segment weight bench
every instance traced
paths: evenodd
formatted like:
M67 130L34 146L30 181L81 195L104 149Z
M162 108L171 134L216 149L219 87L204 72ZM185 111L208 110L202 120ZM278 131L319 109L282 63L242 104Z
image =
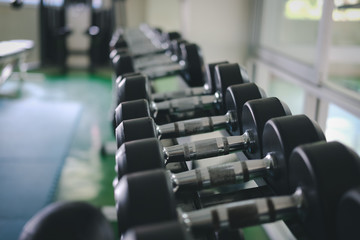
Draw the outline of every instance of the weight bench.
M17 87L13 92L3 93L0 91L0 97L16 97L20 93L21 85L24 80L25 74L27 70L24 63L27 55L34 47L34 42L31 40L12 40L8 41L1 41L0 44L0 90L2 86L11 76L14 71L17 70L20 72L19 83Z

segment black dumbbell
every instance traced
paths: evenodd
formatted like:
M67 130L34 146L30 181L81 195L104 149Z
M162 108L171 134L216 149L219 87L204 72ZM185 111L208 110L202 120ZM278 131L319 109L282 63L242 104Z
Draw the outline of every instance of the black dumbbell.
M113 240L114 236L113 229L99 209L85 202L56 202L44 208L31 218L24 227L20 235L19 240L39 240L46 239L61 240L65 239L72 240Z
M123 31L121 29L115 32L110 42L110 58L113 64L116 74L119 74L129 72L133 69L140 69L147 66L148 67L161 64L173 64L175 59L169 56L177 53L177 49L174 49L176 40L181 38L181 34L177 32L159 33L154 31L155 34L149 39L141 34L140 35L140 43L130 39L130 47L124 36ZM131 59L137 59L134 63ZM184 40L180 40L177 42L184 42ZM153 45L149 42L153 42Z
M152 117L156 118L158 112L155 110L160 108L153 102L150 106L147 100L143 99L133 100L121 103L116 107L113 120L114 134L117 126L124 120L153 116ZM265 92L252 83L245 84L239 85L231 87L232 94L227 98L220 100L225 101L226 105L219 102L215 103L214 105L218 110L219 113L224 113L228 111L227 107L225 105L232 106L233 109L241 109L245 99L255 99L261 97L265 97ZM232 75L225 73L233 71L228 71L219 65L220 71L218 71L220 77L212 77L212 79L218 79L211 85L217 85L220 93L227 85L231 84L229 77L235 77L233 73ZM173 110L169 113L174 115L174 120L183 119L188 119L194 117L190 114L181 115ZM125 99L132 98L138 98L145 95L141 94L137 96L132 95L128 96L124 96L121 100L119 94L117 102L120 102ZM139 75L135 73L127 74L126 77L137 76ZM174 106L177 100L169 102L171 106ZM146 84L142 91L149 91ZM169 109L165 108L168 104L166 106L162 107L165 112ZM143 78L135 80L142 82ZM242 73L242 76L247 76L246 73ZM186 103L190 98L186 98ZM183 102L185 100L181 99L179 101ZM197 100L203 102L203 99ZM192 97L189 101L194 100ZM215 93L216 95L220 95L219 93ZM214 104L210 101L210 105ZM129 88L135 88L134 86ZM131 82L128 83L130 86ZM200 107L205 105L200 105ZM196 105L195 110L196 112Z
M275 221L281 219L294 217L299 220L309 239L336 239L336 210L341 198L346 191L360 185L360 159L354 152L338 142L326 143L322 142L299 146L292 153L289 160L288 181L290 195L261 198L229 203L189 212L182 212L181 209L176 210L176 204L172 187L166 174L153 176L154 171L131 174L123 177L120 181L115 192L119 232L123 232L132 227L152 223L175 220L177 219L192 232L204 232L213 231L223 228L230 228L235 229ZM139 181L140 174L147 181Z
M175 51L174 47L178 46L173 44L177 41L183 43L186 41L181 38L181 34L177 32L173 32L157 33L151 36L147 37L142 34L138 34L139 37L134 38L125 33L125 34L120 31L116 31L113 35L111 40L109 46L113 56L117 54L123 54L126 52L130 54L134 58L141 58L147 56L158 56L167 54L168 55L172 55Z
M152 99L150 94L149 85L146 77L136 76L126 78L120 81L120 83L116 86L118 95L117 98L119 104L128 101L141 99L145 99L149 101L151 109L152 116L156 118L157 114L167 114L176 115L180 113L189 112L199 110L204 111L204 109L209 109L217 110L221 113L225 114L225 94L227 87L236 84L244 83L247 79L244 72L238 64L222 64L220 65L216 65L215 70L215 77L216 91L213 95L196 96L169 100L155 103Z
M167 64L154 67L145 68L141 69L141 72L147 75L151 79L172 75L180 74L184 79L190 86L200 86L204 84L204 66L202 56L199 47L195 44L186 43L180 45L181 51L181 59L179 63ZM126 73L130 70L129 65L136 70L136 65L133 61L132 55L128 54L119 54L117 59L114 58L113 61L114 67L116 67L115 72L120 75Z
M216 92L215 75L215 66L222 64L228 64L227 60L220 62L216 62L208 64L206 70L206 75L205 82L204 86L200 87L193 87L181 90L162 93L152 93L151 96L152 101L156 102L173 99L178 98L213 94ZM130 73L117 77L115 82L115 86L118 86L122 80L131 77L137 76L147 78L139 72L133 72L135 73ZM243 77L245 82L249 80L246 71L241 68ZM149 86L143 86L140 88L146 88L151 89L150 83ZM144 81L144 85L145 83L148 81Z
M111 61L113 69L114 69L116 77L124 74L131 73L135 72L134 66L132 62L132 58L125 50L124 54L117 54L117 52L110 52L110 57L112 57ZM113 54L116 53L115 55Z
M136 86L141 90L150 91L149 89L151 88L145 76L137 72L132 73L128 73L118 77L115 82L115 105L118 106L115 110L115 112L113 120L114 132L119 123L122 121L123 113L122 113L125 108L125 115L125 119L129 119L147 116L149 116L150 107L148 105L144 100L138 100L130 101L126 102L126 106L122 108L122 104L119 105L120 99L119 95L124 93L118 93L117 87L123 79L128 79L129 82L133 78L142 78L143 82L141 79L134 80L145 85L140 86ZM207 71L207 75L206 82L203 87L196 87L190 88L180 91L171 92L166 94L162 93L155 94L151 94L151 99L155 102L175 98L179 98L192 96L205 95L215 93L216 89L215 76L215 66L221 64L227 63L226 61L224 62L220 62L208 64ZM228 82L225 75L221 81L222 83L217 85L224 84L224 89L227 84L233 84L230 80ZM245 81L248 81L246 71L241 68L243 77L244 77Z
M287 105L276 98L271 98L267 99L262 99L252 100L246 103L242 109L241 124L242 124L241 135L235 135L235 136L211 138L178 145L163 147L159 139L158 143L162 149L163 155L162 159L165 163L174 162L190 161L224 155L226 155L235 151L244 151L248 155L257 158L261 157L262 151L262 142L261 138L265 123L270 119L276 117L291 115L291 113ZM126 131L117 131L125 136L116 136L117 139L125 139L132 142L135 139L139 139L144 136L143 132L147 130L151 131L152 122L148 121L148 127L139 131L131 131L132 135L128 135ZM131 129L131 123L137 121L137 119L122 122L118 127L121 128L126 125L127 129ZM154 133L149 132L148 134L150 138Z
M109 45L111 50L118 49L117 46L123 47L123 41L128 41L131 49L135 55L142 55L151 54L164 53L169 47L170 43L172 40L181 38L181 34L177 32L164 32L156 28L148 28L142 28L140 32L140 30L133 29L128 29L124 31L123 29L118 29L113 35Z
M215 67L218 65L225 64L229 64L229 62L227 61L218 61L220 62L215 62L207 64L206 67L206 72L205 83L203 86L197 87L192 87L181 90L168 92L157 93L153 93L152 96L152 100L156 102L173 99L176 98L181 98L194 96L207 95L213 94L217 91ZM243 78L243 82L249 82L249 78L245 69L241 67L240 66L240 70ZM230 82L230 80L228 84L232 84Z
M187 43L187 41L182 39L171 40L171 42L166 44L171 46L167 48L165 52L161 52L159 51L155 53L149 54L141 54L136 55L132 53L130 49L122 48L117 49L112 51L110 55L110 59L115 62L116 60L111 57L118 55L127 55L131 56L132 61L129 61L134 65L134 69L138 71L143 71L143 70L147 71L148 69L161 66L170 65L178 67L178 64L181 59L182 55L181 45ZM121 68L121 63L120 66Z
M168 50L172 40L181 39L182 37L180 33L175 31L169 32L164 32L157 28L153 28L147 31L143 31L144 35L138 32L137 37L126 35L133 48L136 55L153 54L162 53L167 50Z
M247 101L257 99L264 97L262 90L258 88L255 84L250 83L231 87L237 91L239 97L231 100L236 101L235 104L228 104L226 115L204 117L174 122L161 125L156 125L154 120L150 116L150 108L146 100L138 100L121 103L116 110L116 123L120 123L124 120L127 120L122 126L117 128L116 133L118 136L117 140L120 146L124 142L128 141L126 138L128 135L132 140L136 140L132 136L132 131L137 132L137 129L143 129L149 126L149 121L153 123L149 131L144 131L143 135L137 134L138 137L143 138L156 137L160 139L165 138L173 138L191 135L201 133L209 132L224 128L227 128L231 134L240 134L241 124L240 118L241 116L242 107ZM124 135L125 139L120 138ZM128 132L125 136L124 132ZM240 94L242 92L245 94Z
M116 54L116 50L121 49L127 49L128 47L128 45L126 40L124 37L124 29L122 28L118 28L113 34L109 43L109 46L110 52L113 52L113 54Z
M155 93L151 95L153 101L156 102L178 98L205 95L215 94L216 90L216 76L215 67L218 65L225 64L229 64L229 62L227 61L219 61L221 62L216 62L210 63L206 65L206 73L205 82L204 86L198 87L194 87L176 91L159 93ZM243 78L242 82L248 82L250 81L246 71L241 66L240 69ZM222 82L222 79L217 80ZM231 84L230 82L227 84Z
M337 212L337 235L338 239L357 239L360 235L359 227L360 225L360 186L358 186L350 190L343 196L340 202Z
M140 43L131 41L128 43L123 35L116 38L113 38L110 42L110 52L112 52L111 60L116 54L122 54L126 53L130 54L134 58L143 58L147 56L158 57L165 55L169 56L173 55L177 57L176 58L180 57L179 52L179 46L183 43L187 43L187 40L181 39L181 35L175 32L172 32L165 34L166 35L152 40L152 45L149 40L145 38Z
M318 126L304 115L284 117L274 118L266 123L262 137L262 141L270 144L262 146L261 159L253 159L253 156L249 156L253 160L242 161L238 159L234 162L208 167L195 169L180 173L174 174L170 174L169 178L175 191L183 189L197 190L241 182L245 182L260 176L267 178L277 193L287 193L287 183L288 179L287 172L290 154L295 147L302 144L325 140L324 134ZM161 158L162 150L154 139L146 139L139 144L135 141L123 144L116 156L116 169L119 179L124 175L129 173L166 167ZM145 146L142 150L138 151L141 144ZM300 132L302 137L296 137ZM143 150L147 154L142 154Z
M246 84L234 85L229 88L229 92L235 93L236 97L232 94L227 94L227 111L225 115L198 118L170 123L161 125L156 125L152 117L146 117L129 119L131 117L149 114L149 108L145 100L139 100L136 102L125 102L119 105L120 107L115 110L120 110L115 114L117 122L119 122L124 118L128 119L120 123L116 130L116 137L117 145L120 146L127 141L154 137L159 139L166 138L173 138L207 132L209 132L223 128L227 128L230 134L235 135L239 135L242 128L242 123L241 119L243 106L247 101L262 98L264 93L255 83L247 83ZM272 97L259 103L271 105L274 100ZM144 129L140 133L138 129Z
M120 37L115 40L116 39L113 39L111 40L109 46L110 44L110 56L109 54L110 59L113 59L117 54L127 52L129 47L126 40L121 36Z

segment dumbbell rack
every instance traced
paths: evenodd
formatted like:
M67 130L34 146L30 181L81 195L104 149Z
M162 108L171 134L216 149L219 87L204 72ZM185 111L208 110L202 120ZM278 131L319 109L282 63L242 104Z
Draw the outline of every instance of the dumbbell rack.
M228 186L209 189L198 191L196 197L198 206L194 207L191 203L186 203L182 205L178 205L185 211L195 210L196 208L204 208L219 204L266 196L272 196L274 193L267 184L262 177L243 183ZM179 163L169 163L167 169L175 173L191 169L202 167L212 166L235 161L239 159L244 160L248 159L242 151L227 155L225 161L224 156L211 158L205 161L199 160L191 162L186 162L187 169L184 169ZM266 234L269 239L277 240L282 239L296 239L285 223L282 221L277 221L277 222L261 225ZM231 135L225 130L218 131L178 138L170 140L162 140L164 146L174 144L179 144L219 137L227 137ZM176 77L171 80L175 85L184 85L184 88L188 88L180 77Z
M245 183L244 183L198 191L194 197L196 201L186 201L182 202L181 200L186 198L179 197L181 202L178 202L178 206L185 211L193 210L207 207L222 203L226 203L230 202L259 197L276 195L262 178L258 178ZM247 158L242 152L238 152L226 156L228 157L224 161L224 157L218 158L214 158L210 161L201 161L201 160L183 163L169 163L166 168L174 173L196 168L220 164L228 162L232 162L238 159L247 160ZM265 224L259 227L266 233L268 239L297 239L290 230L288 226L282 221L277 221L277 222ZM163 145L167 146L176 144L180 144L206 139L218 137L226 137L231 135L225 130L173 139L162 140ZM173 89L166 89L169 90L178 90L188 88L190 88L180 76L174 76L170 78L152 81L152 85L154 92L159 92L164 91L163 85L169 86ZM127 34L131 34L139 35L144 34L138 29L127 30ZM131 40L130 36L127 40ZM218 238L221 239L228 239L226 238ZM213 237L207 239L213 239Z

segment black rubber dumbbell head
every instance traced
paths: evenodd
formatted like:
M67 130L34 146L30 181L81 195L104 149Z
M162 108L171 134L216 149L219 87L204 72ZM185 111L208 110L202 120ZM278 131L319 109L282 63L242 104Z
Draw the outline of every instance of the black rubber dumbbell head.
M181 39L182 37L180 33L175 31L171 32L166 32L162 34L162 42L170 43L170 42L174 40Z
M115 159L116 161L116 168L117 174L119 179L126 174L130 173L143 171L148 170L161 168L165 168L165 161L163 155L162 147L158 139L154 138L149 138L123 143L117 151ZM141 149L141 151L138 150Z
M252 148L245 152L245 153L249 159L258 159L263 156L262 135L266 122L272 118L292 115L288 106L277 98L271 97L272 98L267 98L251 100L246 102L242 109L241 121L238 121L243 133L248 130L252 136L255 143Z
M160 27L154 27L153 30L154 32L160 35L164 32L163 31Z
M181 52L182 57L181 57L185 62L185 68L183 72L182 70L182 74L185 80L188 84L188 85L192 87L199 86L203 86L205 82L205 69L202 56L200 49L196 44L184 43L180 45Z
M111 61L113 69L115 72L116 74L117 68L117 67L120 69L118 66L118 65L122 63L118 61L121 61L119 60L122 55L124 55L124 56L123 60L126 64L123 64L123 66L127 66L126 65L128 60L126 60L126 56L130 54L129 53L127 49L118 49L120 50L115 49L109 52L109 58ZM120 73L121 71L119 70L119 71Z
M264 157L266 154L271 153L276 157L276 176L274 177L270 176L266 178L267 181L277 194L287 194L290 192L288 184L289 180L288 169L288 160L293 149L300 145L320 141L326 141L324 134L318 124L311 120L305 115L296 115L292 116L289 116L274 118L270 120L265 124L262 138L264 139L262 144Z
M341 198L345 192L352 188L360 186L360 159L354 152L338 142L325 143L308 144L295 149L290 160L289 171L290 190L295 191L297 187L301 187L305 196L306 204L304 211L305 213L301 216L305 231L309 234L309 239L336 239L336 229L337 209Z
M123 102L118 105L115 110L115 114L116 126L118 126L122 121L127 120L145 117L151 117L150 109L148 101L144 99L138 99L140 100L135 100L131 101Z
M360 236L360 227L359 229L360 223L360 186L350 190L344 195L340 201L337 212L337 235L338 239L355 239Z
M128 48L128 44L124 38L123 36L118 36L120 37L116 38L111 39L111 40L109 44L110 50L119 49L126 49Z
M126 232L122 240L155 240L153 239L160 240L190 240L192 239L189 235L185 230L181 224L175 221L171 221L173 222L168 222L137 227L130 230Z
M249 82L248 77L245 70L238 64L236 63L232 63L234 64L225 64L217 65L215 68L215 79L214 77L215 83L216 91L220 93L223 100L223 105L225 108L225 95L228 87L235 84L240 84Z
M124 38L120 37L116 42L114 46L115 50L116 49L128 48L128 44Z
M150 101L150 91L147 77L143 75L134 75L136 76L132 76L124 78L123 78L117 86L117 94L118 104L128 101L141 99L145 99L149 101Z
M122 75L118 76L117 75L115 81L116 87L117 87L123 79L130 77L137 76L143 76L145 77L142 73L138 72L132 72L130 73L126 73Z
M20 235L19 240L37 240L48 239L61 240L65 239L74 240L96 240L100 239L107 240L113 240L114 236L112 228L103 215L100 210L87 203L81 202L56 202L44 208L30 219L24 227Z
M259 99L265 97L265 94L262 89L258 87L255 83L244 83L242 84L238 84L228 87L225 96L225 101L226 109L233 112L235 117L238 121L236 125L229 129L229 133L232 135L238 135L242 134L242 123L238 119L241 119L243 106L247 101L255 99Z
M135 72L132 57L130 54L122 52L120 55L120 53L115 56L112 61L116 76L119 76L124 74L127 73Z
M120 233L123 233L130 228L148 223L152 223L168 221L177 219L176 204L171 184L169 180L170 176L167 171L159 170L150 170L126 175L122 177L115 189L115 196L118 220L118 228Z
M118 149L124 142L126 142L141 139L157 137L157 130L156 125L152 117L144 117L140 118L127 120L122 121L118 126L115 131L116 140Z
M118 28L113 34L110 41L109 45L110 49L113 48L114 48L115 44L118 40L123 40L124 38L124 29Z
M220 62L210 63L207 65L206 66L206 76L205 80L206 88L210 91L208 92L215 93L216 91L215 74L215 68L217 65L224 64L228 64L228 61L222 61Z

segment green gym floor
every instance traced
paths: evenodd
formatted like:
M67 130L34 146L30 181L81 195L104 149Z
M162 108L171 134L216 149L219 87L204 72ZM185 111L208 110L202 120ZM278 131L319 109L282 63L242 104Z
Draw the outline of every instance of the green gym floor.
M115 206L113 194L112 182L116 174L114 170L114 155L105 156L101 154L101 148L103 143L115 140L110 122L111 117L112 99L112 73L110 68L95 72L91 74L85 71L70 71L66 74L61 74L55 70L48 69L35 71L28 74L21 90L20 98L65 102L74 102L82 104L82 113L67 157L64 164L55 196L53 201L86 201L98 207L109 206Z
M116 175L114 168L114 155L104 156L101 153L102 144L110 141L114 141L113 131L110 122L112 111L112 73L110 68L93 73L89 73L84 71L71 71L66 74L61 74L55 71L45 70L30 72L26 78L21 91L21 98L66 102L76 102L82 104L83 108L81 117L68 155L63 168L55 196L54 201L85 201L99 207L108 206L115 206L113 195L113 191L112 182ZM153 86L159 91L165 91L176 90L177 87L173 78L172 77L161 79ZM244 234L251 239L268 239L262 228L258 227L252 227L244 229ZM117 225L113 223L115 230Z
M114 140L110 123L110 109L112 101L112 93L111 72L107 71L100 74L89 74L85 72L71 72L65 75L45 75L45 81L43 87L46 93L45 97L52 100L67 101L75 101L81 103L83 107L81 118L72 144L62 172L54 201L73 200L87 201L97 206L109 205L114 206L112 182L115 176L114 167L114 156L102 156L100 151L103 142L112 141Z
M25 78L26 79L21 89L20 98L28 100L38 100L56 102L75 102L82 105L82 111L80 120L64 165L54 201L86 201L98 206L110 205L114 206L112 186L112 181L115 176L114 165L114 156L101 156L101 147L103 142L114 141L114 138L110 123L110 111L112 100L112 75L110 67L92 74L82 71L71 71L66 74L60 74L54 70L41 70L28 73ZM1 88L4 90L15 88L16 81L9 81ZM16 79L18 76L16 74L12 77Z

